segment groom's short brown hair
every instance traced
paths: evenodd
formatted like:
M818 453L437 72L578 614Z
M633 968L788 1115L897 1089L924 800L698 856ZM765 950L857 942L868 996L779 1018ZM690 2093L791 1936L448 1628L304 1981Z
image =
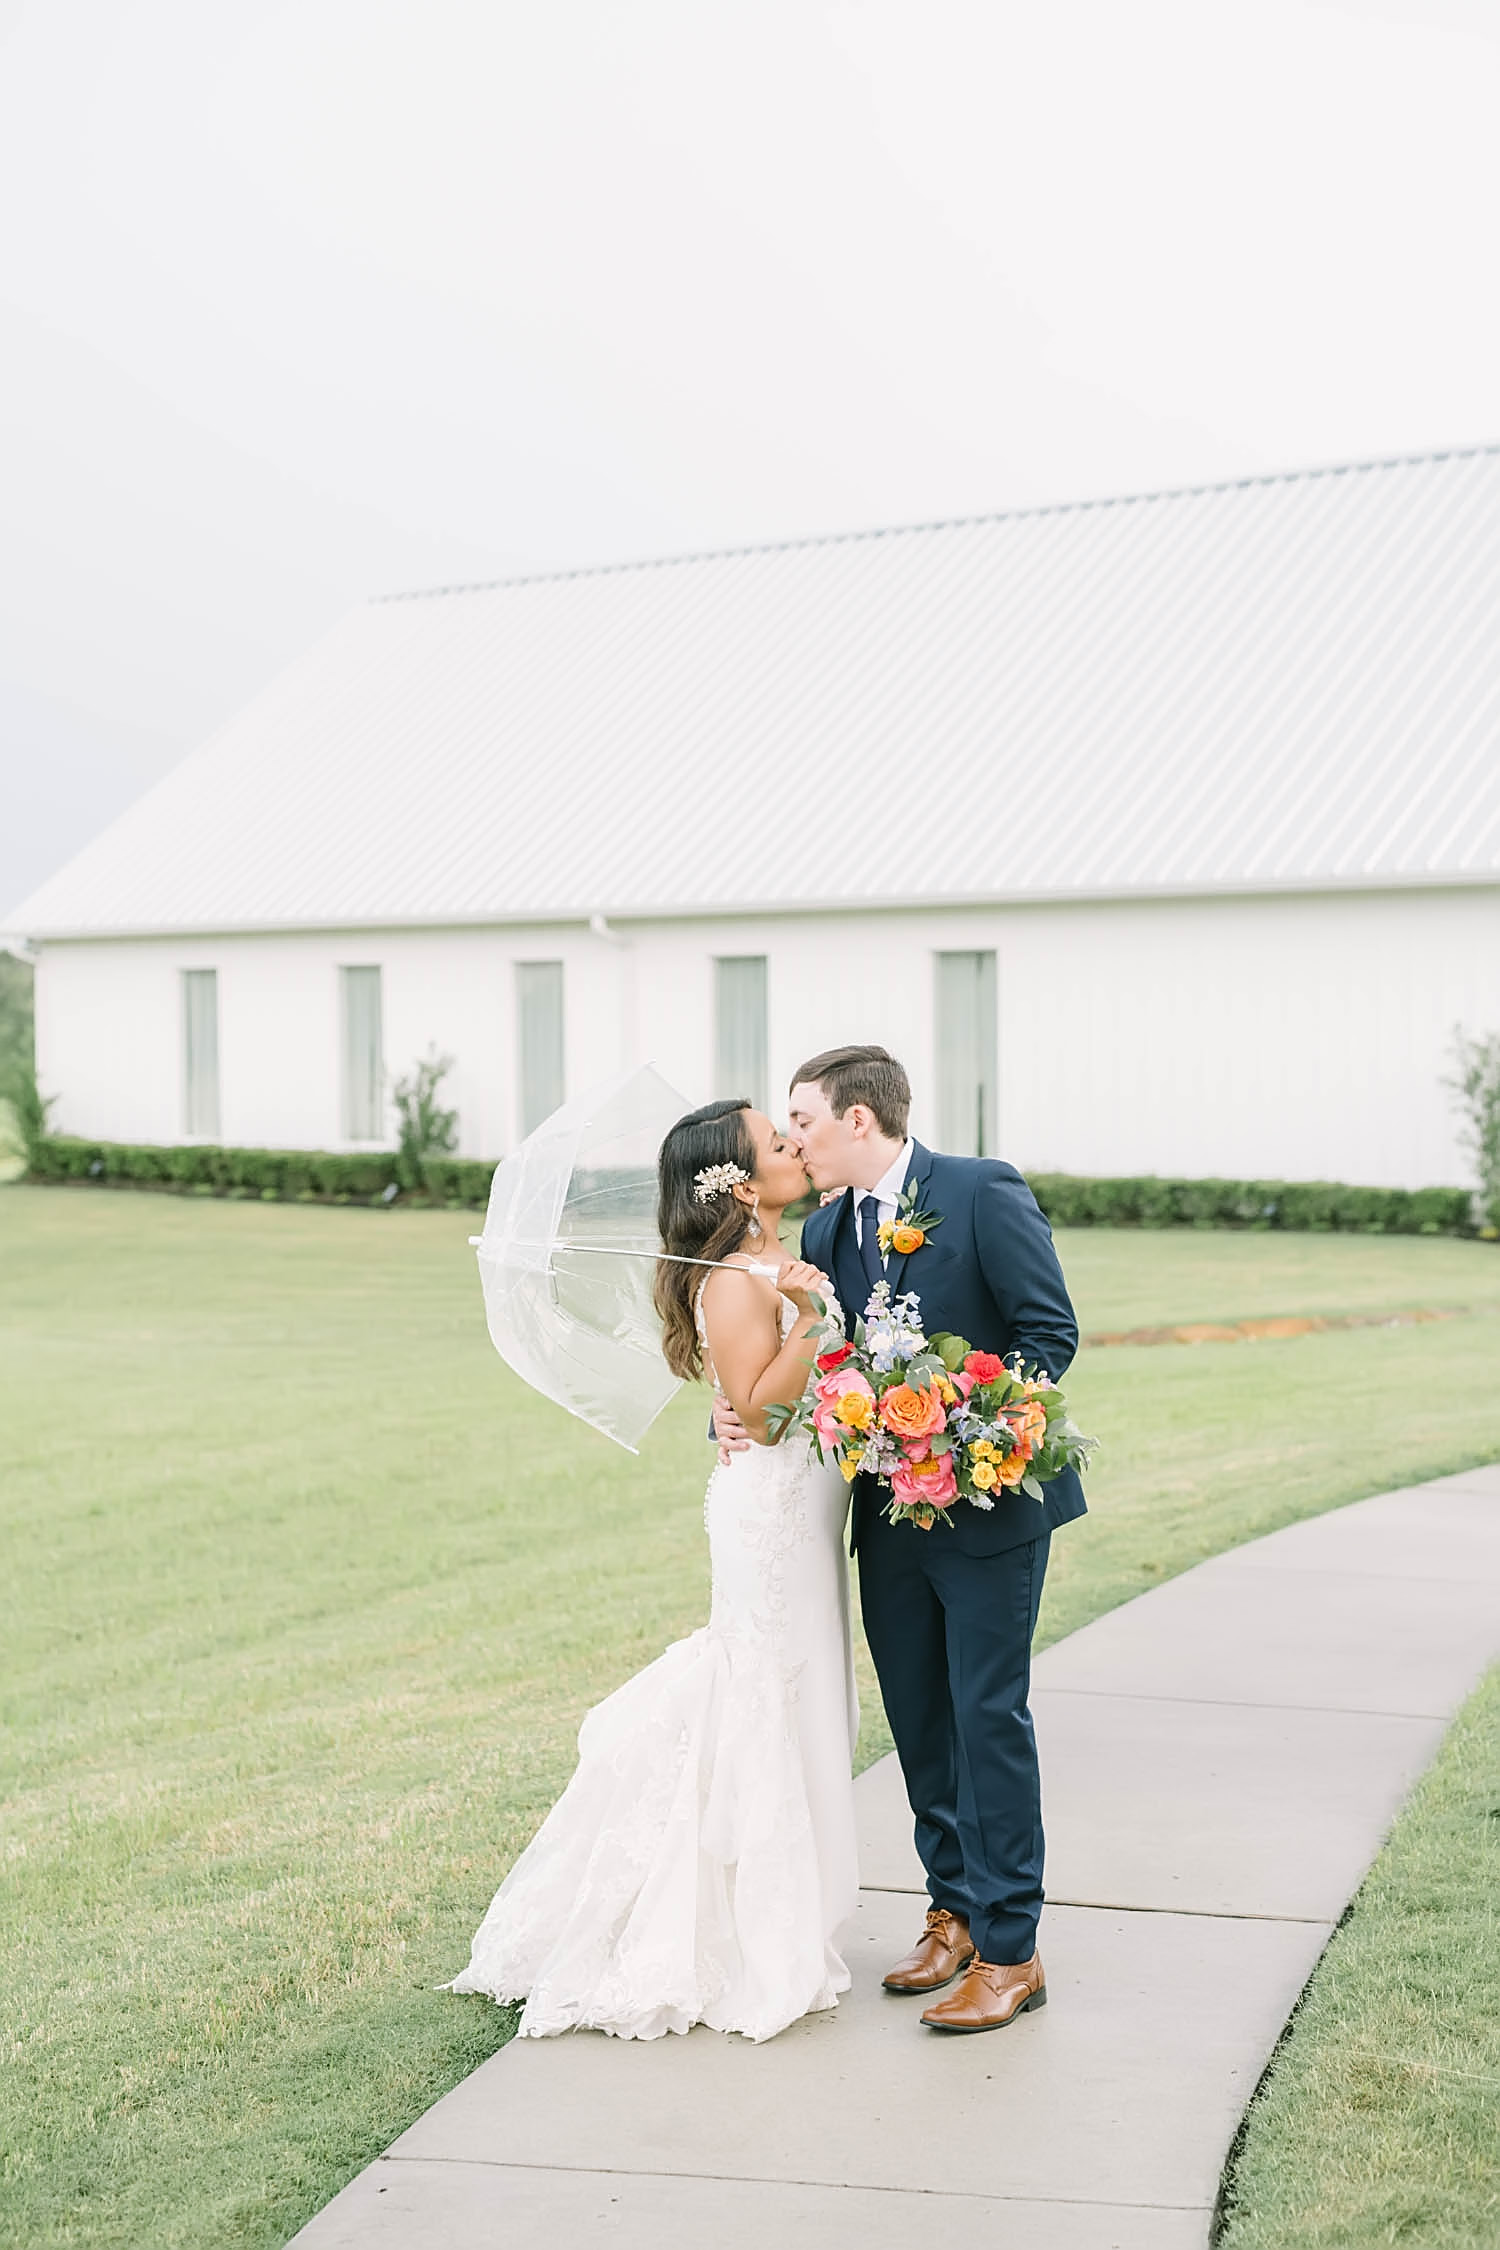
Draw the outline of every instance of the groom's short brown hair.
M793 1073L790 1085L815 1084L822 1089L834 1115L841 1118L856 1102L871 1109L883 1134L905 1140L911 1099L910 1084L904 1067L885 1048L874 1045L851 1045L825 1051L808 1060Z

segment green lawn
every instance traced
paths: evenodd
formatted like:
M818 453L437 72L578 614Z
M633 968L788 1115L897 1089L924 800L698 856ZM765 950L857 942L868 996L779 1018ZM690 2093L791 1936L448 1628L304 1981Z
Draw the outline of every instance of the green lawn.
M1163 1237L1126 1229L1077 1229L1057 1233L1084 1332L1109 1332L1137 1327L1294 1314L1362 1314L1399 1310L1500 1307L1500 1257L1492 1246L1446 1238L1414 1239L1345 1234L1267 1233L1174 1230Z
M1500 1671L1495 1672L1464 1710L1336 1934L1249 2119L1245 2142L1233 2167L1222 2250L1374 2250L1397 2243L1429 2250L1491 2250L1500 2240Z
M0 2241L23 2245L273 2246L506 2033L502 2012L430 1989L457 1968L493 1886L567 1775L581 1711L704 1614L702 1399L684 1395L635 1461L532 1397L496 1361L484 1333L463 1213L390 1214L13 1187L0 1192L0 1473L7 1605L0 1688L5 1727L7 2063L0 2077ZM1282 1312L1468 1306L1470 1316L1433 1327L1332 1332L1284 1343L1125 1348L1085 1355L1073 1386L1082 1421L1106 1440L1091 1482L1092 1515L1057 1539L1041 1631L1050 1640L1200 1557L1304 1513L1500 1454L1500 1253L1449 1241L1084 1232L1061 1243L1086 1328ZM867 1675L865 1756L885 1746Z

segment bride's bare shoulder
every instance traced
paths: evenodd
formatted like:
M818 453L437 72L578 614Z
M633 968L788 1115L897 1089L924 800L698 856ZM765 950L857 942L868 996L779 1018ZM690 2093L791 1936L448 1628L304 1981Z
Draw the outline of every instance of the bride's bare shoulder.
M723 1260L707 1278L703 1293L705 1316L711 1311L716 1319L729 1322L758 1321L777 1301L777 1292L769 1278L752 1270L748 1262L732 1258Z

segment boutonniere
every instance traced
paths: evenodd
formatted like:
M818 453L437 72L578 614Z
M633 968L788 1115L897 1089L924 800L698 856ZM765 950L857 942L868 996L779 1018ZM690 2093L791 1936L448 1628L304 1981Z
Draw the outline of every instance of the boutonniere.
M879 1225L878 1237L883 1253L904 1256L919 1250L925 1243L930 1232L942 1222L942 1213L917 1209L915 1180L907 1183L898 1202L895 1218Z

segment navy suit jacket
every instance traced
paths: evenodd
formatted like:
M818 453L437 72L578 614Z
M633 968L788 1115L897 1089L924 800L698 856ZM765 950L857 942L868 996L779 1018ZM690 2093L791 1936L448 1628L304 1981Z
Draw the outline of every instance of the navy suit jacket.
M1078 1344L1077 1324L1047 1222L1020 1173L1003 1161L942 1156L915 1142L906 1180L916 1186L916 1208L941 1216L919 1251L887 1260L892 1297L915 1291L926 1333L957 1332L978 1349L1020 1357L1058 1380L1070 1365ZM927 1537L956 1538L961 1550L987 1556L1024 1543L1086 1512L1081 1481L1071 1469L1045 1485L1041 1503L1019 1491L996 1492L993 1512L960 1498L949 1511L953 1533L936 1526ZM831 1276L852 1331L854 1314L863 1311L869 1291L856 1236L856 1191L851 1190L811 1215L803 1226L802 1255ZM870 1477L855 1482L851 1534L851 1551L877 1521L890 1493Z

